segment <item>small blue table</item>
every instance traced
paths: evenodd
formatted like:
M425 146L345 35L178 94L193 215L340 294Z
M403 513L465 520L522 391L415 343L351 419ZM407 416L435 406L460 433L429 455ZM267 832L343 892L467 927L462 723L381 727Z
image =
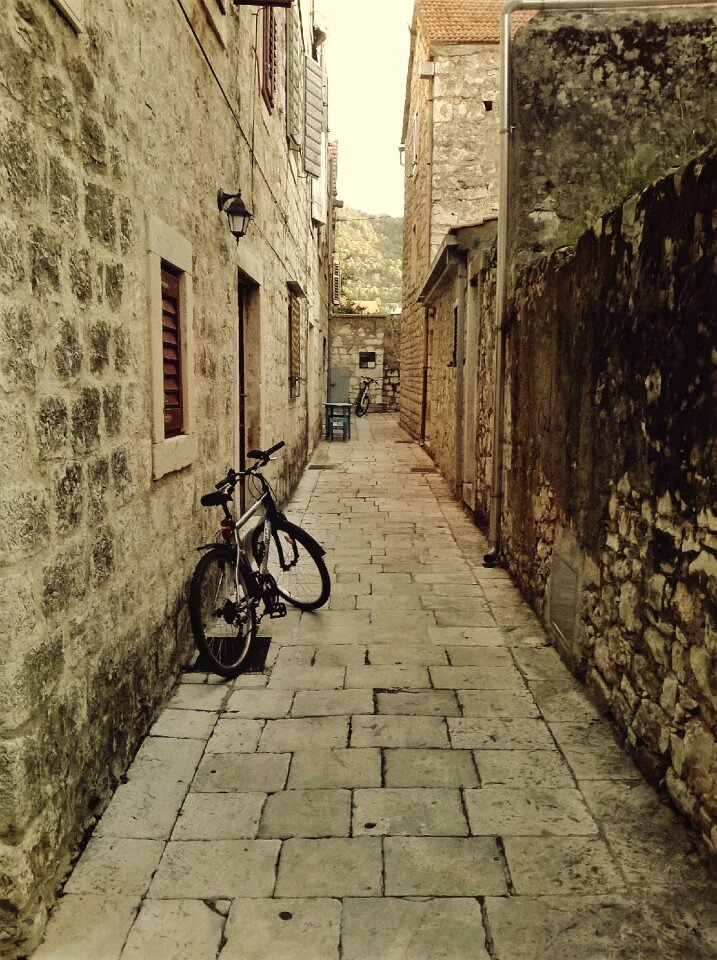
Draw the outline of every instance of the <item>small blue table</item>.
M334 440L334 427L340 427L342 432L342 440L350 439L350 435L351 427L350 423L351 415L351 403L345 402L343 403L325 403L326 433L326 440Z

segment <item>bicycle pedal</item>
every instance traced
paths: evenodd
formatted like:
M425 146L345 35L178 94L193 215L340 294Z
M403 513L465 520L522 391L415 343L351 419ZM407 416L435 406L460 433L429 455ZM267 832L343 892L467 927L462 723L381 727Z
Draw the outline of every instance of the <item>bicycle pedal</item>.
M287 616L287 609L285 604L281 602L277 602L274 606L270 612L270 619L279 619Z

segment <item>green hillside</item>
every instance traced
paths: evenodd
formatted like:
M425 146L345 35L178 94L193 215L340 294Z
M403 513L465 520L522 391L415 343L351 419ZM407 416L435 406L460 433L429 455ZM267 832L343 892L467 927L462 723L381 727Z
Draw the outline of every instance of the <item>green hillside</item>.
M401 304L401 279L403 219L386 216L374 216L346 207L338 211L336 238L336 255L341 264L341 291L342 301L379 301L382 311Z

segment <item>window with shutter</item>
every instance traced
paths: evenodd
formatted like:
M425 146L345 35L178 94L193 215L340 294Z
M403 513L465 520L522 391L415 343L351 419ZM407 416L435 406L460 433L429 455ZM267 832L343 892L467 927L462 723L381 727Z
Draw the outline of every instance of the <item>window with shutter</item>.
M183 432L183 393L182 388L181 339L179 276L163 263L161 273L162 295L162 338L164 409L164 431L165 437L177 436Z
M341 282L341 270L340 261L334 260L332 264L332 303L337 306L340 302Z
M263 25L262 66L262 95L269 110L273 110L275 99L276 77L276 22L274 9L269 7L262 9Z
M307 173L317 178L321 177L322 163L322 149L324 129L324 114L323 71L322 66L310 57L305 57L305 124L304 147L304 168Z
M287 105L286 117L287 121L287 137L290 149L300 153L302 146L303 101L302 48L301 30L298 15L293 8L287 11L287 83L286 87Z
M294 293L289 292L288 318L289 376L289 398L297 398L300 393L300 324L301 320L300 301Z

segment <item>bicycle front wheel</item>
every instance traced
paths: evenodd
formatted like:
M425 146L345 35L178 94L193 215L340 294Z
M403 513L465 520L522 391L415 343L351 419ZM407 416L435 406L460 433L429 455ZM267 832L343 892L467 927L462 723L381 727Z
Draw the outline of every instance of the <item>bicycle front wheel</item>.
M276 582L279 594L292 605L303 610L314 610L324 605L329 598L331 585L330 577L321 553L312 538L301 529L292 524L285 526L278 520L273 526L269 543L267 570ZM254 535L253 550L257 563L261 564L263 555L262 526L258 526Z
M214 548L203 556L196 567L190 587L189 604L190 617L196 645L209 663L213 671L225 677L232 678L239 674L246 659L257 631L255 610L241 572L237 570L235 553L228 549Z
M359 397L356 404L356 415L359 417L364 415L368 412L370 401L368 389L364 391Z

